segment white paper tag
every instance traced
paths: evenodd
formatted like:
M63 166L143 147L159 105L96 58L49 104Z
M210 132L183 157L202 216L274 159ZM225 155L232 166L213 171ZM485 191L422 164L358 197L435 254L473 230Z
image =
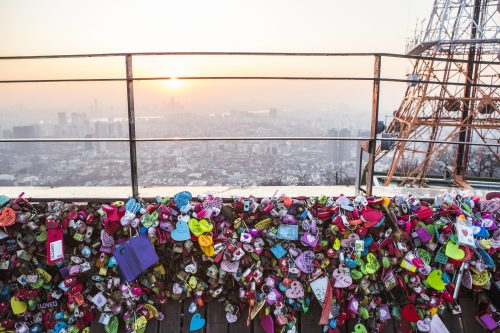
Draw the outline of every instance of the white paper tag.
M92 301L97 307L102 309L107 302L107 300L101 292L98 292L93 298L92 296Z
M321 306L323 306L323 304L325 300L328 281L328 277L324 276L319 278L315 280L310 283L310 286Z
M444 324L438 315L437 314L432 317L430 327L431 325L429 333L449 333L449 331Z
M458 242L460 245L464 245L472 247L475 247L475 245L473 233L473 229L470 227L463 225L457 223L456 225L455 223L456 233Z
M62 240L58 240L54 242L51 242L50 245L50 260L52 261L56 261L63 258L64 257L63 252L63 244Z

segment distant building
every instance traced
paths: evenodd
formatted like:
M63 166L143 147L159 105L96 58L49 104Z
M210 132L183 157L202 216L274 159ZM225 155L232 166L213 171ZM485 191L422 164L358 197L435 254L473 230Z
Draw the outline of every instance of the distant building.
M15 138L38 138L40 133L39 128L35 125L26 125L24 126L14 126L12 130L12 137Z
M329 141L328 142L328 150L327 154L328 158L328 161L334 164L338 164L338 157L339 141L335 140L331 140ZM328 136L331 137L337 137L338 135L338 130L334 128L332 128L328 130Z
M68 123L68 121L66 112L59 112L57 113L58 119L58 124L61 126L66 126Z
M71 122L76 125L84 123L88 121L87 113L73 112L72 111L71 118Z
M355 151L353 143L356 143L353 141L339 141L339 161L340 163L350 161L352 160L351 156L352 156L354 151ZM346 128L342 128L339 133L340 138L341 137L352 137L351 131L350 130Z
M24 126L14 126L12 129L12 138L40 138L40 127L36 125L26 125ZM11 145L12 149L16 150L33 151L33 152L37 150L41 147L41 143L28 143L18 142Z

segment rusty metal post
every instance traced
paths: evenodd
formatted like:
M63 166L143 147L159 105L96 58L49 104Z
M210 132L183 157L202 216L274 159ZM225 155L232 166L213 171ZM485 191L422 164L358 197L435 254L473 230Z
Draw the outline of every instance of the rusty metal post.
M137 164L136 144L135 121L134 98L133 83L132 55L128 54L130 55L126 55L126 67L127 89L128 114L129 136L130 160L131 171L132 189L132 193L134 197L138 197L138 187Z
M375 158L376 147L377 143L376 139L377 133L377 126L379 110L380 77L381 67L381 55L375 55L374 62L373 94L372 95L372 106L371 129L369 147L369 157L367 165L367 173L366 182L367 180L366 191L367 195L372 195L374 170Z

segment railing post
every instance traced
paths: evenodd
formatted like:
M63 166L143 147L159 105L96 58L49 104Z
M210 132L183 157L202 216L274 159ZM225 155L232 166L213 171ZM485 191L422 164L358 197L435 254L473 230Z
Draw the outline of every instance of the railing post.
M377 143L376 139L377 133L377 128L379 109L380 76L381 68L381 55L375 55L374 64L374 75L373 84L372 105L371 132L369 146L369 158L367 166L367 186L366 191L367 195L372 195L375 158L376 147Z
M138 196L138 188L137 165L136 143L135 122L134 97L133 86L133 78L132 59L132 55L128 54L130 55L126 55L126 67L127 89L128 114L129 134L130 162L131 169L132 191L133 196L136 197Z

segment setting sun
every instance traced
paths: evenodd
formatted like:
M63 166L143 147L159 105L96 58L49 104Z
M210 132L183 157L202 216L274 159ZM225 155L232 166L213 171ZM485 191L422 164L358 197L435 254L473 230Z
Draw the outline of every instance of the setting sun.
M164 83L167 88L174 89L178 89L185 85L183 81L176 78L177 77L173 77L168 80L164 81Z

